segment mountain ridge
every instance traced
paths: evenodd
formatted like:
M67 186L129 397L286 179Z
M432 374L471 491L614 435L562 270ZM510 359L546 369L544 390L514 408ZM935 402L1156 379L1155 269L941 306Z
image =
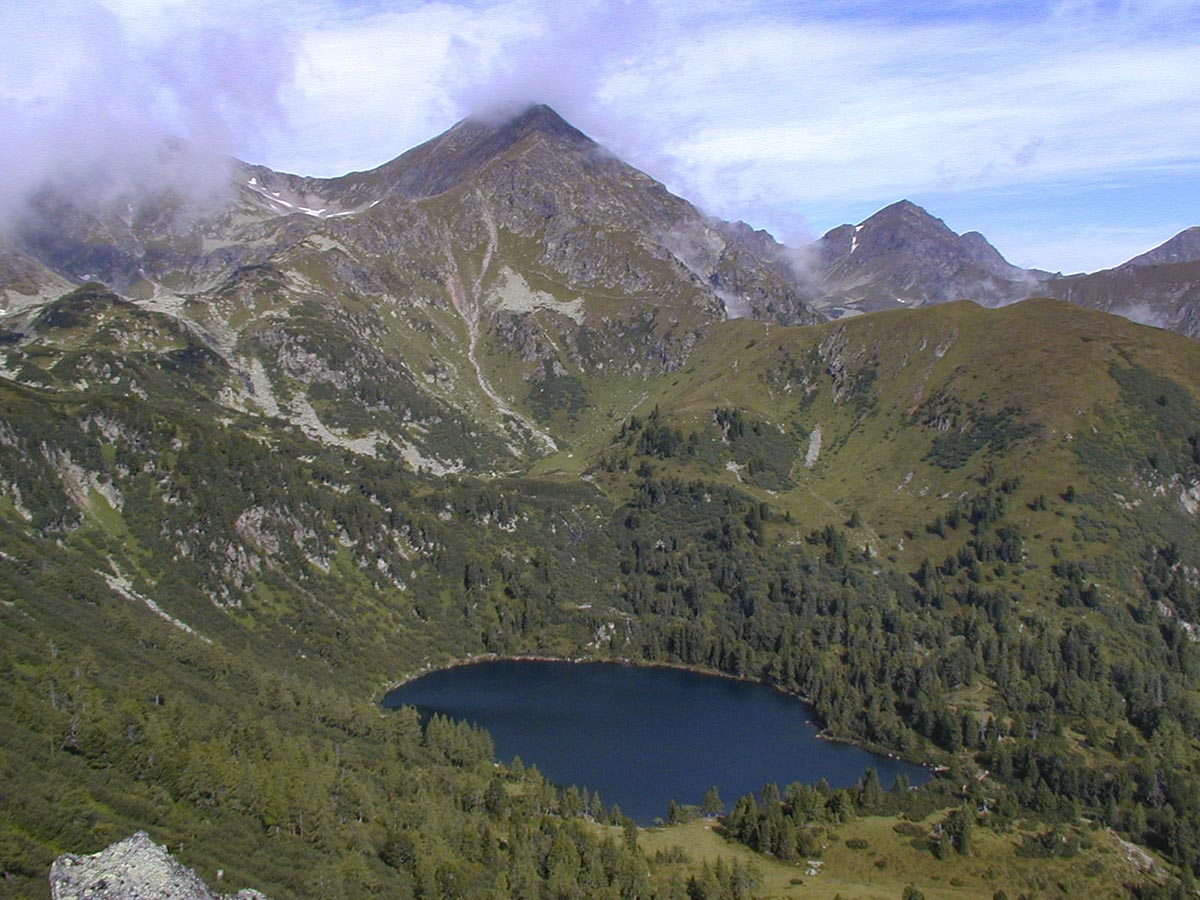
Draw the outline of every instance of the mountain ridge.
M1127 261L1124 265L1152 265L1172 263L1200 261L1200 226L1195 226L1183 230L1160 245Z
M1200 338L1200 226L1184 230L1156 247L1113 268L1097 272L1051 278L1042 286L1046 293L1072 302L1124 316L1138 322L1179 332L1193 338Z
M613 215L596 204L586 205L588 191L607 191L638 216L625 222L645 236L676 235L666 252L680 259L724 316L750 315L783 323L818 321L825 314L837 315L965 298L992 306L1043 293L1068 297L1116 311L1148 304L1155 311L1135 317L1171 328L1192 328L1193 318L1178 309L1196 302L1188 290L1154 291L1146 299L1080 289L1069 278L1013 266L976 231L958 235L912 202L900 199L857 225L837 226L809 247L786 248L764 233L742 242L738 228L703 215L653 179L628 167L545 105L537 103L505 119L466 118L434 138L373 169L325 179L290 175L233 161L235 201L225 212L196 221L174 208L178 198L148 197L132 218L115 209L105 213L73 208L65 197L42 205L41 224L18 233L18 246L0 249L0 292L64 277L78 284L96 277L123 292L153 291L153 283L190 291L231 275L237 264L256 264L326 228L372 218L376 229L387 227L384 216L409 229L423 216L416 206L481 178L507 178L522 191L499 199L525 207L526 219L585 204L587 218ZM1124 265L1147 266L1196 258L1196 229L1189 229ZM559 201L551 202L551 191L528 197L528 187L552 171L560 171ZM520 167L517 147L529 141L541 167ZM600 173L612 169L603 187L575 190ZM429 242L431 236L416 227L413 240ZM364 260L357 266L366 274L377 264ZM266 241L275 245L256 252L248 248ZM535 230L531 220L520 225L524 232ZM593 259L592 272L607 265ZM737 271L747 264L754 276Z
M706 321L672 365L622 365L586 308L544 277L516 294L516 270L489 272L513 234L486 229L487 197L451 193L405 209L434 241L452 213L480 229L427 283L458 274L464 304L482 300L474 357L495 392L556 444L512 455L521 424L493 427L494 404L476 392L465 317L445 292L403 307L366 292L350 268L333 293L317 266L351 266L340 224L300 234L268 264L240 267L216 295L138 301L91 282L41 307L0 341L14 378L0 378L0 698L11 717L0 737L2 867L25 897L44 894L45 867L65 849L91 850L145 826L213 884L255 884L281 898L453 892L471 898L494 895L499 874L526 877L520 896L541 895L550 853L621 863L591 870L653 879L658 897L703 874L703 861L651 853L648 836L543 783L534 768L497 764L486 734L410 711L381 715L371 700L399 676L476 654L582 657L690 666L763 681L806 697L828 733L950 769L929 788L870 800L857 788L794 826L786 809L782 852L808 857L808 828L836 828L852 860L830 850L823 878L869 869L837 886L848 897L900 892L916 876L962 877L965 890L1028 889L1051 878L1086 896L1118 898L1144 882L1103 826L1190 865L1196 817L1195 717L1200 507L1200 354L1194 341L1060 301L1039 298L991 310L965 300L792 327L747 318ZM981 857L934 859L938 828L987 800L990 813L969 820L1003 874L979 874ZM773 851L759 859L786 893L797 869ZM429 326L424 345L388 327L392 312ZM608 880L556 881L613 896ZM890 860L885 871L857 849L859 839ZM417 457L378 435L411 435ZM637 361L658 334L645 321ZM589 296L620 314L626 300ZM720 853L750 853L720 838Z
M878 211L858 225L843 225L831 230L817 241L813 252L817 261L815 276L821 285L823 308L853 313L971 298L984 305L998 305L1027 297L1036 292L1042 273L1013 266L977 231L958 236L943 222L909 200L900 200Z
M493 160L503 156L524 140L539 136L577 152L600 151L600 145L565 121L550 107L538 104L497 125L469 117L461 121L439 136L364 174L395 177L399 191L413 199L431 197L450 189ZM353 174L341 178L350 179L357 177ZM339 183L342 179L331 179L332 183Z
M711 218L649 176L628 166L545 106L538 104L503 122L468 119L373 170L316 180L238 164L229 204L197 217L168 192L143 197L140 205L80 208L68 197L45 194L38 219L0 248L0 274L9 299L5 372L43 379L75 351L37 320L38 310L77 283L102 280L123 298L177 322L149 342L175 346L181 333L220 359L221 400L242 410L284 417L313 437L366 454L399 454L409 465L437 471L506 471L557 450L565 434L602 424L594 408L619 374L631 386L611 414L635 400L638 379L682 369L707 328L740 316L789 326L878 310L944 303L966 297L991 307L1043 293L1200 335L1190 263L1143 263L1188 252L1186 234L1158 254L1102 277L1062 278L1013 266L976 231L960 235L910 200L897 201L858 224L835 227L810 248L785 248L764 231Z

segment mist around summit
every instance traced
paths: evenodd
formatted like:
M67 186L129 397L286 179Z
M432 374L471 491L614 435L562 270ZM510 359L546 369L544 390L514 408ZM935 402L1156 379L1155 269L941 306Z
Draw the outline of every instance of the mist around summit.
M226 157L222 188L198 204L147 163L135 190L101 179L99 197L62 178L43 185L0 242L0 705L12 711L0 743L0 871L14 892L41 897L53 859L77 860L141 828L222 891L253 885L278 898L396 896L730 897L790 894L799 878L851 896L902 895L933 883L1013 896L1061 884L1064 895L1159 900L1200 869L1200 769L1189 739L1198 718L1200 403L1195 243L1189 230L1119 268L1071 277L1015 266L978 231L958 232L921 203L900 199L795 248L750 223L720 218L629 161L562 110L538 103L507 117L465 116L381 164L316 178ZM914 791L870 776L838 792L796 783L727 802L719 833L688 801L668 805L665 828L644 832L589 790L549 785L535 766L498 761L488 734L469 724L376 707L384 686L463 659L528 656L679 666L762 682L804 698L826 734L945 771ZM157 158L186 172L188 145L170 142ZM145 836L128 849L177 871Z

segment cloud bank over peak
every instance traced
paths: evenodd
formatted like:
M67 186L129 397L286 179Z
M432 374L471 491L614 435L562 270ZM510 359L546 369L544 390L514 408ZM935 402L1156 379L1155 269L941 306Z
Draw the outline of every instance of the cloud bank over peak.
M156 137L170 132L197 146L299 174L333 176L376 166L471 115L498 119L540 101L624 159L720 218L749 222L794 245L906 197L939 214L957 231L980 230L1020 265L1069 270L1109 267L1148 248L1134 236L1153 232L1156 244L1195 221L1194 198L1200 190L1200 58L1193 39L1200 29L1200 0L1063 0L1042 4L973 0L884 4L871 2L663 0L299 0L51 0L0 7L0 116L15 124L0 136L0 163L7 167L0 205L49 172L75 171L86 184L137 176Z
M580 125L602 113L598 95L607 80L624 68L637 65L639 55L646 51L647 37L660 26L660 18L650 3L640 0L625 2L593 2L587 3L531 6L513 37L502 43L488 42L458 33L452 39L447 62L446 91L462 113L493 120L506 118L535 103L545 103Z
M291 37L260 5L226 3L223 16L203 5L198 9L170 1L155 5L131 0L107 5L93 0L50 0L37 4L8 4L0 13L0 119L7 124L0 142L0 164L6 173L0 188L0 221L15 214L35 191L49 183L93 201L107 200L163 181L183 195L201 199L222 187L224 155L254 149L254 136L264 136L282 121L281 93L293 76L294 56ZM235 6L246 15L228 18Z

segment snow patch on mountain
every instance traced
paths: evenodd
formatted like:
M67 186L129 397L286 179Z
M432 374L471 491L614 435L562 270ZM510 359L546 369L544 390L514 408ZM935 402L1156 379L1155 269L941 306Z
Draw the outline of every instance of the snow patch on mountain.
M260 185L256 177L251 177L247 183L247 187L269 202L283 208L281 214L285 215L297 212L316 218L324 219L354 215L372 208L379 203L379 199L348 209L337 209L330 206L314 207L306 205L297 198L287 199L282 191L275 191L269 190Z

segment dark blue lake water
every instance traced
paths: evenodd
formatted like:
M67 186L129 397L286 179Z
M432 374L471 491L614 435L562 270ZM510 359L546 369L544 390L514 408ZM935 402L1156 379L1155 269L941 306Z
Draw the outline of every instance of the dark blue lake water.
M560 786L575 785L599 792L607 805L617 804L641 825L666 816L669 801L699 805L707 788L716 784L728 809L743 794L757 792L767 783L815 782L824 777L833 787L850 786L870 767L875 767L885 787L901 772L915 785L929 779L927 770L847 745L821 740L807 704L765 686L671 669L596 663L579 664L535 661L499 661L467 665L431 673L390 692L384 700L385 707L414 706L424 713L439 713L484 726L493 736L498 758L507 761L518 755Z

